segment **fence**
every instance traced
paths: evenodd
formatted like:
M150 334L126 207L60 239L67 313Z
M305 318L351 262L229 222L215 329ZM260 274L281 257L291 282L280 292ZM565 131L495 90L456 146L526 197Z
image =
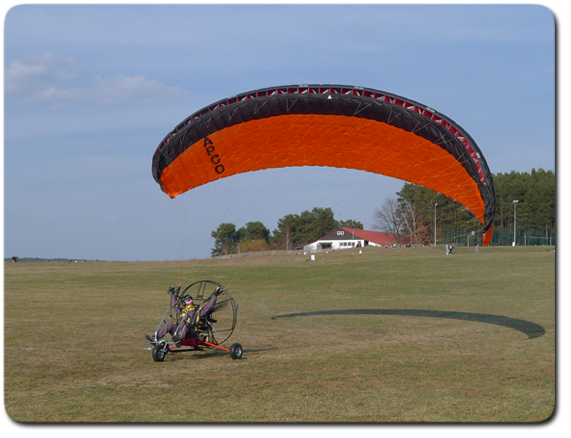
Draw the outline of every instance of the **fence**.
M556 234L555 229L527 228L516 229L515 242L516 246L553 246L556 242ZM482 243L482 234L481 229L468 232L459 232L453 229L442 229L437 240L438 244L452 243L456 246L474 246ZM514 242L514 229L494 228L491 246L512 246Z
M555 245L556 239L556 234L554 229L528 228L524 228L520 229L516 228L515 242L516 246L540 246L544 245L549 246ZM492 245L505 246L511 246L514 242L514 234L513 230L503 229L494 229L494 235L492 241Z

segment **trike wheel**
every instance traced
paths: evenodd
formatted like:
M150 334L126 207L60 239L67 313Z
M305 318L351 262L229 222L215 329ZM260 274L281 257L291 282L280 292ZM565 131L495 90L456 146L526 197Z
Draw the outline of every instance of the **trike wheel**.
M163 343L159 343L154 346L154 347L152 351L152 357L155 362L160 362L164 361L166 355L168 350L165 348L165 344Z
M239 359L242 357L243 351L242 346L238 343L234 343L230 348L230 354L232 359Z

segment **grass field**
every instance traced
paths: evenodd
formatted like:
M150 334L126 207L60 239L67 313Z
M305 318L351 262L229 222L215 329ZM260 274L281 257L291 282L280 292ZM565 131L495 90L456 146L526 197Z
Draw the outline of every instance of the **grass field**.
M457 248L453 256L445 256L443 248L365 249L361 256L351 249L317 256L317 261L307 261L304 255L281 255L235 259L169 262L5 263L5 407L10 418L22 422L499 422L539 422L550 418L555 402L555 254L552 247L482 248L477 256L472 249ZM163 363L153 362L144 334L153 332L168 306L167 286L178 281L189 282L206 278L224 284L239 304L238 326L229 343L240 342L245 349L242 360L233 360L224 352L208 351L168 355Z

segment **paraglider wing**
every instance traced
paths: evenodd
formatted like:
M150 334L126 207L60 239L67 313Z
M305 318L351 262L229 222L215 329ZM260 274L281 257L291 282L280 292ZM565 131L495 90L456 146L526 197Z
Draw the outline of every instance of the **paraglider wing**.
M265 169L298 166L323 166L355 169L385 175L427 187L461 203L483 223L483 245L490 244L495 213L495 194L491 174L481 151L473 139L455 122L423 104L389 93L360 87L325 85L305 85L277 87L257 90L221 100L189 116L165 137L154 154L152 166L153 176L164 192L173 197L211 181L241 173Z

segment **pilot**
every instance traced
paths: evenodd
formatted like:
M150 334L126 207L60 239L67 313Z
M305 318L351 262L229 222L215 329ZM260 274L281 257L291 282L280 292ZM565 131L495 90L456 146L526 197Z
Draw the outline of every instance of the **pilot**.
M169 321L162 325L156 334L156 337L146 334L145 337L150 343L156 343L168 333L171 334L173 342L175 342L176 346L180 347L183 339L187 338L194 339L191 343L193 347L197 347L199 338L196 327L201 318L205 317L214 310L218 295L223 291L218 286L211 297L205 302L195 307L192 295L184 295L182 299L184 306L181 310L181 318L178 327L174 322Z

